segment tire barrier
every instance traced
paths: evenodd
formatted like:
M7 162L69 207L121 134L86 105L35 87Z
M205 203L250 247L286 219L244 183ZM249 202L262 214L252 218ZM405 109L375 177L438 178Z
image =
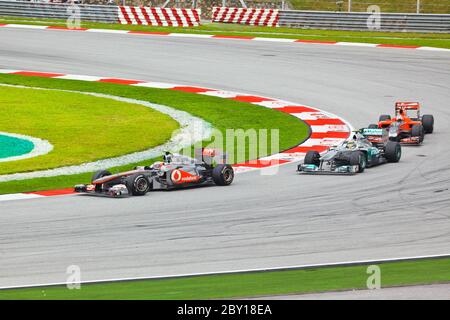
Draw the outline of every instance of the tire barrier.
M245 25L264 26L277 27L279 18L279 10L275 9L267 9L245 8L214 7L212 13L212 22L228 23L247 24Z
M157 26L180 26L185 27L200 26L200 9L163 8L137 7L124 6L120 6L118 9L118 19L120 24L146 25Z

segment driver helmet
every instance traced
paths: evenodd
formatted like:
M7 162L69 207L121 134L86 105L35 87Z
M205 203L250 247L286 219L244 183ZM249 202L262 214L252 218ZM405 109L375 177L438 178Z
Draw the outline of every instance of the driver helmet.
M163 159L165 163L168 163L172 162L173 156L170 152L165 152L164 156L163 154Z
M347 149L354 149L356 146L356 142L354 141L348 141L347 145L346 146Z
M150 167L153 169L159 170L163 165L164 163L159 161L157 162L156 162Z

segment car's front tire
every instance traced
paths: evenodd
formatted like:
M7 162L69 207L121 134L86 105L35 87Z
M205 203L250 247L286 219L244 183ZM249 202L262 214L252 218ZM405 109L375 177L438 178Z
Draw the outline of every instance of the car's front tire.
M151 186L150 182L146 176L142 174L135 174L126 178L125 183L130 194L134 195L135 196L142 196L144 195L150 190Z
M387 121L391 120L391 116L389 115L380 115L379 120L379 122Z
M419 137L419 143L421 143L424 141L425 133L424 128L422 125L418 124L419 125L414 125L412 126L411 135L414 137Z
M100 170L96 172L93 175L91 180L92 182L101 178L112 175L111 172L110 172L106 170Z
M308 151L305 157L304 162L305 165L311 165L320 166L320 153L317 151Z
M355 166L353 165L357 165L358 167L358 173L363 173L365 170L367 166L367 160L366 156L363 152L359 151L355 151L357 152L352 152L350 155L350 165Z
M91 182L95 182L94 181L102 178L108 176L112 175L111 172L110 172L106 170L100 170L96 172L95 172L92 177ZM95 191L97 192L101 192L102 190L102 184L95 184Z

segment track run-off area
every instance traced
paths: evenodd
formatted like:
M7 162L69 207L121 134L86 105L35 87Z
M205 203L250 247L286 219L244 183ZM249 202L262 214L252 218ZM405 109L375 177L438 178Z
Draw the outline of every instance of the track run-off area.
M361 175L349 177L296 175L294 163L281 166L277 175L265 176L256 171L239 175L229 188L209 187L169 192L155 192L141 198L112 199L83 196L66 196L20 201L0 202L0 242L1 246L0 287L65 282L68 265L79 265L83 281L281 267L312 264L450 253L450 190L450 148L447 142L450 131L450 54L446 52L383 48L332 46L312 44L250 41L235 39L203 39L22 29L0 29L0 69L48 71L67 74L95 75L192 85L240 92L302 103L339 115L357 128L376 122L380 114L392 114L395 101L420 101L426 114L434 114L436 120L435 131L421 147L404 147L402 162L369 169Z

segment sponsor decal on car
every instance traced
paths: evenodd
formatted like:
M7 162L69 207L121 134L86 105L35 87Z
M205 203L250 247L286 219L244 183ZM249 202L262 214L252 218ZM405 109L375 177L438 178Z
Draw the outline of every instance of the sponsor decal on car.
M366 128L364 129L363 130L363 135L370 136L382 136L384 134L384 130L382 129L376 129Z
M173 183L178 184L186 183L197 182L200 178L199 176L190 174L190 173L181 170L175 169L171 174L171 181L172 179Z

